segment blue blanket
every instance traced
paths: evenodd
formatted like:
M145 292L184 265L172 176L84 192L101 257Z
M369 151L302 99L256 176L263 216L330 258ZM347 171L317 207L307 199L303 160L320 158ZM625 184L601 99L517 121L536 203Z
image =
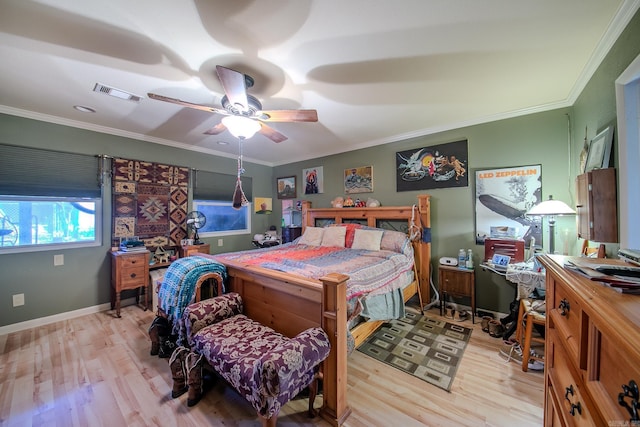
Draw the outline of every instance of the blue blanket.
M172 333L178 335L180 334L180 323L184 309L194 300L197 281L201 275L212 272L221 274L224 283L227 278L227 274L226 267L218 262L209 258L195 255L178 259L170 264L165 275L158 293L158 304L161 310L166 314L169 321L173 326Z

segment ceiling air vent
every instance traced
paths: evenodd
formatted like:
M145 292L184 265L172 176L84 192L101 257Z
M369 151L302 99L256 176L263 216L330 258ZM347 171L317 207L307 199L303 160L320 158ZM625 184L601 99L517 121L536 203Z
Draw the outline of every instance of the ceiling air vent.
M139 102L142 98L139 96L111 87L98 83L96 83L93 90L95 92L101 93L115 97L121 99L135 102Z

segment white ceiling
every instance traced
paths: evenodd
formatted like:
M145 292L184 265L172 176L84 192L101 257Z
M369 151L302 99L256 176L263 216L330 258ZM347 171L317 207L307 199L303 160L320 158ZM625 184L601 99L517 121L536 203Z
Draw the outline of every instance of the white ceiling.
M278 145L258 134L243 144L245 159L272 166L362 148L478 123L571 105L613 43L640 5L640 0L375 0L226 0L40 0L0 0L0 112L22 116L220 155L236 156L239 143L227 132L214 136L202 134L219 122L222 116L146 98L150 92L219 108L223 93L214 68L219 64L253 76L256 85L248 91L262 102L264 109L317 109L318 123L270 123L272 127L290 138ZM143 97L137 104L92 91L97 82ZM73 109L74 104L92 107L97 113L82 113Z

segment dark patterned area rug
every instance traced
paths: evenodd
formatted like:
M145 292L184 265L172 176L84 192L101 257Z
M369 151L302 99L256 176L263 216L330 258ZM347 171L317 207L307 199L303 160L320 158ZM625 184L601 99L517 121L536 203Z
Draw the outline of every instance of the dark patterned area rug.
M359 347L359 351L387 364L410 374L445 390L450 391L456 372L471 334L472 330L461 325L424 316L417 312L407 310L406 317L386 323Z

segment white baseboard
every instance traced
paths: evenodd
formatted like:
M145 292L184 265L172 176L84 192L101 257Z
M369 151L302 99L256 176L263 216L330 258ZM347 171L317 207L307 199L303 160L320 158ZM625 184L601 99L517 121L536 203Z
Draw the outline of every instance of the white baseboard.
M467 305L453 302L450 301L446 303L447 306L451 306L457 311L463 310L471 312L471 307ZM509 314L485 309L476 307L476 311L480 310L481 311L493 314L494 319L500 319L507 316ZM430 308L439 310L439 304Z
M38 327L49 324L82 316L110 310L111 306L110 303L105 303L99 305L93 306L40 318L8 325L0 327L0 335L3 335L24 330ZM125 306L135 304L135 297L134 297L121 300L121 306Z

